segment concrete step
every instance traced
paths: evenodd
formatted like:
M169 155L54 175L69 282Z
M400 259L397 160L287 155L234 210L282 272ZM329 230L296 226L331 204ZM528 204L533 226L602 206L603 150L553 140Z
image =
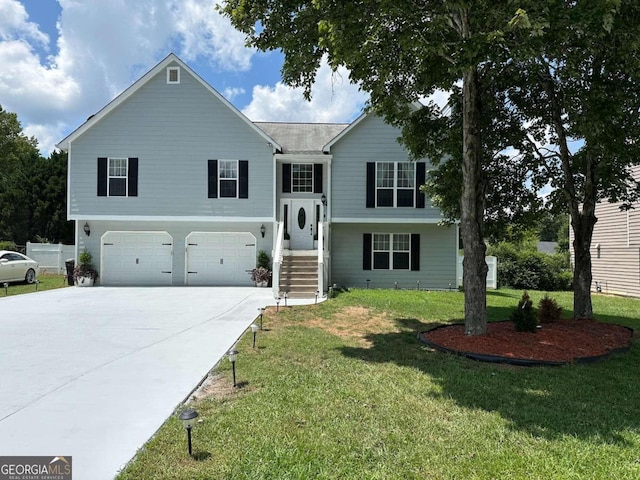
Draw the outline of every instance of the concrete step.
M305 292L314 294L317 289L317 283L314 285L281 285L280 290L281 293L289 292L289 294L294 293L303 293Z
M314 299L316 294L315 289L314 291L304 292L293 292L289 293L288 298L291 299ZM283 303L280 304L283 305Z
M312 268L317 269L318 265L317 261L304 261L302 262L283 262L281 265L281 269L294 268Z
M296 281L284 281L280 282L280 290L285 291L290 288L313 288L315 289L318 285L318 279L308 279L310 280Z

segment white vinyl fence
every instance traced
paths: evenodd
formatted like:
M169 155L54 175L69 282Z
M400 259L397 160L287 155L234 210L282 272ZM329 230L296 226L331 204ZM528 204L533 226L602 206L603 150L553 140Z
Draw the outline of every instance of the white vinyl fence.
M36 243L27 242L26 251L27 256L38 262L41 273L42 272L66 273L65 262L67 259L71 259L75 257L75 245L52 244Z
M486 256L485 260L488 266L487 280L486 281L487 288L497 289L497 257L491 256ZM458 256L457 271L457 285L458 287L462 286L463 280L463 256Z

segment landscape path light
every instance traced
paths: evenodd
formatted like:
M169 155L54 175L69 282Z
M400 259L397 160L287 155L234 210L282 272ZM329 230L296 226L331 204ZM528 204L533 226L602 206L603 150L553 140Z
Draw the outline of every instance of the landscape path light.
M8 287L9 285L6 281L3 285L3 286L5 290L5 296L9 295L8 294Z
M277 309L276 310L278 314L279 311L279 304L281 300L281 296L277 296L276 299L276 305Z
M253 335L253 349L257 348L256 347L256 336L259 329L259 326L256 324L251 324L250 328L251 328Z
M236 377L236 373L235 364L237 360L238 354L239 352L234 348L228 352L227 356L232 365L233 383L233 387L237 387Z
M193 425L198 415L197 411L191 408L185 410L179 415L179 419L182 423L187 432L188 446L188 451L190 456L192 456L192 442L191 433Z
M318 301L319 292L320 294L319 290L316 290L315 295L315 301L316 305Z
M263 330L263 316L265 309L264 307L261 307L257 309L260 313L260 330Z

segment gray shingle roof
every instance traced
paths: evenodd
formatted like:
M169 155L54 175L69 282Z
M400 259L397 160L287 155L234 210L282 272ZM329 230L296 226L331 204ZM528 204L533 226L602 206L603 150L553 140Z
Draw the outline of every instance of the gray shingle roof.
M283 147L282 153L293 153L322 154L323 145L324 146L346 128L350 124L329 124L307 123L286 123L264 122L254 122L254 124L277 142Z

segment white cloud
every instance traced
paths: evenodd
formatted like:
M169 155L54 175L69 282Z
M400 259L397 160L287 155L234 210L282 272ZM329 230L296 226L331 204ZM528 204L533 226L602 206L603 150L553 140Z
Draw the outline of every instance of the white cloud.
M200 57L205 57L225 70L230 71L238 70L245 71L251 67L251 58L256 50L245 47L245 38L243 34L233 28L229 21L217 12L213 1L183 0L175 3L176 26L181 38L181 55L186 62L194 61Z
M61 12L57 25L58 34L56 55L48 55L50 38L30 21L23 5L17 0L0 0L0 63L6 67L0 70L0 98L5 109L17 113L25 129L38 136L43 154L49 155L48 138L67 133L107 103L172 50L187 61L203 60L215 68L232 71L241 71L249 68L254 51L244 47L244 36L232 28L229 21L218 13L210 0L59 0Z
M350 83L348 71L344 68L340 68L334 73L325 61L317 72L315 83L312 90L312 98L310 102L303 99L303 88L291 88L280 82L273 87L259 85L254 87L252 102L243 109L243 113L253 121L322 122L326 123L349 122L359 115L364 104L368 98L367 94L359 90L358 86Z
M222 93L225 98L230 101L231 101L236 97L240 95L243 95L247 91L243 88L238 88L240 87L233 88L229 87L224 89Z
M60 123L44 125L32 124L27 125L23 130L24 134L29 137L35 136L38 141L38 147L44 156L49 156L49 154L55 150L55 144L64 136L65 124L61 122Z
M14 0L0 0L0 37L3 41L12 40L19 37L23 37L36 42L45 47L49 45L49 37L39 30L38 26L32 22L28 22L28 15L23 5Z

